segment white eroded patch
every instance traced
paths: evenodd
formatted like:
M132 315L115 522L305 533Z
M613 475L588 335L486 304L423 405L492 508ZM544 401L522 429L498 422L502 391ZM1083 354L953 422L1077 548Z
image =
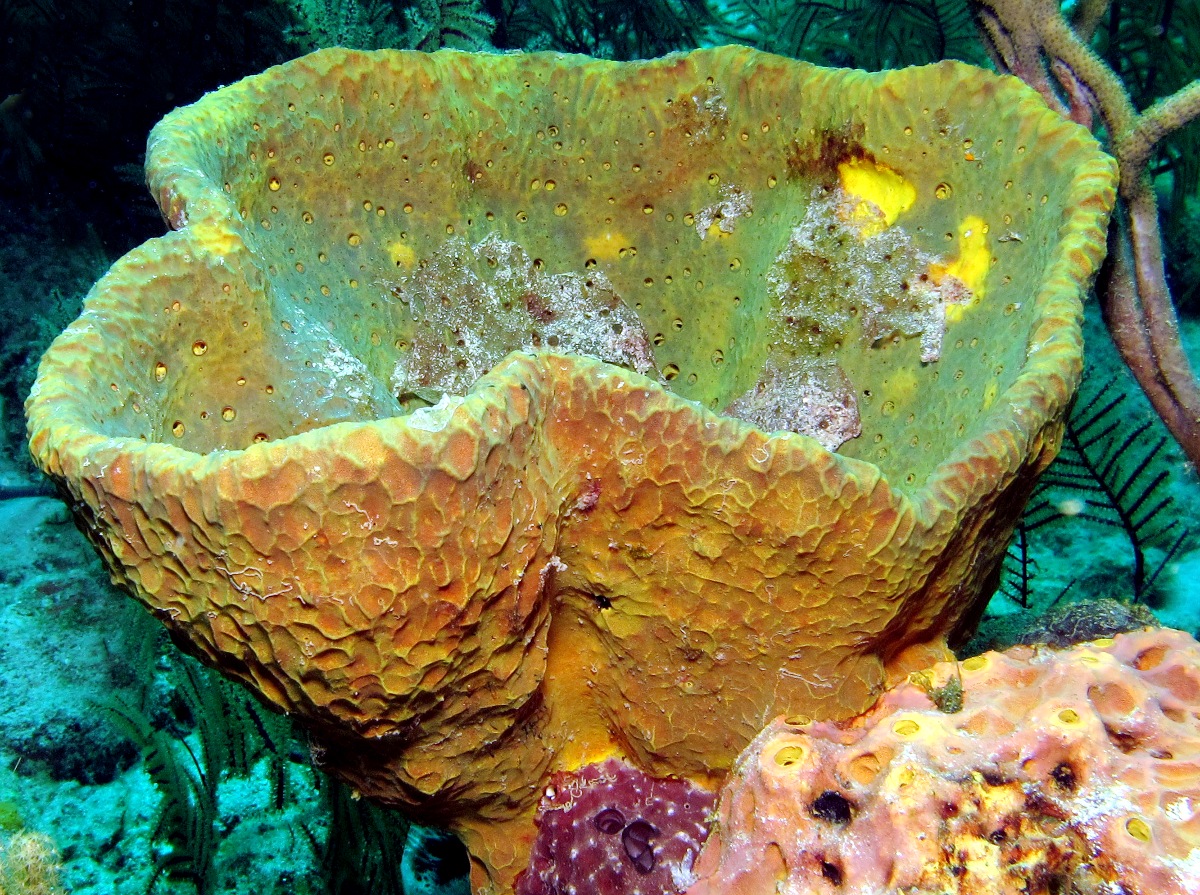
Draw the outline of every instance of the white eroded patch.
M461 396L449 395L443 395L437 404L431 407L420 408L416 410L407 417L407 424L413 428L431 432L441 431L447 426L457 409L463 404L465 399Z

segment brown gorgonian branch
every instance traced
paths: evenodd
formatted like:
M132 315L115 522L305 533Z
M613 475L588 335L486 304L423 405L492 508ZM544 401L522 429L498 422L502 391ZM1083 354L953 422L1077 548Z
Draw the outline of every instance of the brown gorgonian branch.
M1109 254L1097 284L1105 322L1117 348L1154 408L1195 466L1200 470L1200 386L1181 344L1175 310L1166 279L1157 201L1147 166L1159 142L1200 115L1200 78L1139 114L1118 75L1086 44L1108 7L1108 0L1082 0L1071 24L1063 18L1058 0L967 0L992 58L999 71L1020 77L1064 116L1091 127L1095 115L1100 119L1109 151L1116 157L1120 170L1117 205L1109 231Z

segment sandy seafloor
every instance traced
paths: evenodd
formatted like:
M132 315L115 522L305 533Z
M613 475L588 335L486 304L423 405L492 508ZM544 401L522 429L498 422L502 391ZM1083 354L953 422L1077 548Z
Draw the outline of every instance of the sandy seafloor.
M106 706L143 701L172 715L172 682L182 661L139 606L109 584L98 558L72 523L65 505L51 497L0 500L0 781L0 834L24 827L48 834L62 852L64 888L75 895L133 895L145 892L165 845L151 841L162 801L137 751L112 727ZM219 786L214 892L258 894L326 892L311 843L324 835L326 819L314 773L306 763L302 742L289 744L287 800L282 808L275 807L265 757L244 777L225 776ZM76 309L80 297L107 261L96 249L46 246L37 232L0 234L0 311L9 362L20 357L10 340L25 337L29 352ZM1034 600L1045 603L1073 582L1066 599L1128 596L1130 555L1122 533L1078 518L1064 518L1036 540ZM1154 600L1162 622L1194 633L1200 625L1200 530L1164 570ZM1117 389L1130 393L1123 414L1130 423L1149 412L1144 400L1115 358L1093 304L1089 309L1087 382L1097 383L1121 373ZM1179 525L1192 525L1200 499L1196 477L1172 443L1164 454ZM0 487L37 482L16 444L0 449ZM194 892L194 884L164 877L153 888L159 892ZM1184 321L1193 357L1200 357L1200 322ZM1019 611L1011 601L998 595L988 609L992 616ZM177 720L178 733L198 753L197 735ZM15 319L44 309L41 327ZM10 420L21 408L3 406Z

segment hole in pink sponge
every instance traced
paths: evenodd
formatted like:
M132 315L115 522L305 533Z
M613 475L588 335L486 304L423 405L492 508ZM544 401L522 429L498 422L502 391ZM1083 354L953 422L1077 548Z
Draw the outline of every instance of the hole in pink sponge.
M852 817L852 805L842 794L832 790L826 790L811 803L809 807L810 813L815 817L830 823L840 825L848 823Z

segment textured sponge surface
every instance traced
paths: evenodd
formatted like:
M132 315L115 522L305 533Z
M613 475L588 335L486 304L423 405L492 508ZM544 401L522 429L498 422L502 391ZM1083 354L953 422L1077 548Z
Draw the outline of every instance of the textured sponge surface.
M515 895L672 895L692 880L692 865L708 832L716 795L685 780L653 778L618 760L611 759L568 773L554 774L539 804L537 818L538 834L533 846L530 866L518 881Z
M768 719L781 712L842 719L866 709L891 680L944 655L946 640L971 626L1029 488L1053 455L1081 364L1080 295L1102 257L1114 167L1084 130L1058 119L1021 85L957 63L876 75L828 71L734 46L625 65L567 56L320 52L227 87L163 119L150 136L147 178L173 231L123 257L89 294L83 313L48 352L27 406L32 455L63 486L113 574L193 651L309 726L327 767L365 792L454 827L468 837L479 871L505 881L525 865L533 811L550 776L616 756L651 774L713 784Z
M1200 644L1182 632L1156 628L1060 650L1024 647L937 666L927 675L889 691L869 713L842 724L818 722L798 727L777 719L747 749L721 795L716 831L696 865L701 879L688 895L795 893L899 891L917 893L1125 892L1134 895L1184 895L1200 889ZM929 698L960 675L964 699L958 712L944 713Z

